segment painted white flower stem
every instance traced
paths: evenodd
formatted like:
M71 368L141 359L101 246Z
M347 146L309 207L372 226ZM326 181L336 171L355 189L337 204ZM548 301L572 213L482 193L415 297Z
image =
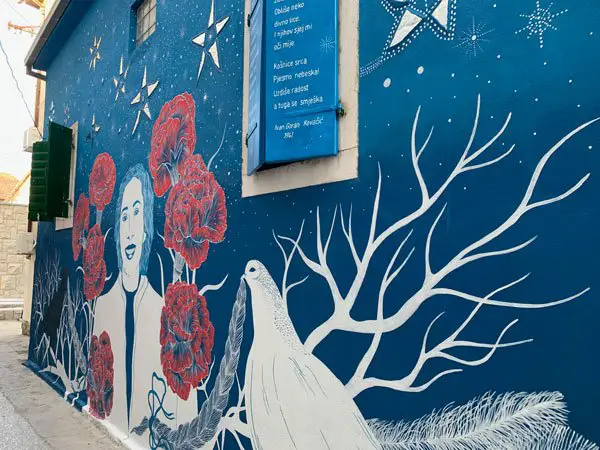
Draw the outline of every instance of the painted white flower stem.
M200 289L199 293L203 296L208 292L211 291L217 291L221 289L227 280L228 279L228 275L226 275L222 281L218 284L214 285L207 285Z

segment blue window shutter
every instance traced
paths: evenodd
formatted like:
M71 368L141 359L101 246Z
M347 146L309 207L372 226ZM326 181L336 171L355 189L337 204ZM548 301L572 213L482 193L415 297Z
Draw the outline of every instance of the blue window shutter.
M246 140L247 148L247 174L250 175L256 171L264 164L265 158L264 131L264 103L263 99L264 87L264 0L253 0L248 20L250 31L249 76L248 117L248 127Z

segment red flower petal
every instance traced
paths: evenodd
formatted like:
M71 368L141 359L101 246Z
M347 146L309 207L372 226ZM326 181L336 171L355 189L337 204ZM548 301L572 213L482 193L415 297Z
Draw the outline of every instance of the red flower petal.
M110 338L107 332L103 331L100 336L93 335L90 343L88 359L87 388L88 403L91 414L100 419L104 419L110 415L113 406L114 360L112 351Z
M91 228L87 238L87 244L83 256L84 284L84 294L88 300L94 299L100 295L104 287L106 276L106 267L104 259L104 237L98 223Z
M98 211L103 211L106 206L110 203L114 190L116 179L116 168L112 157L107 153L102 153L97 156L91 171L89 179L89 185L90 203L96 207Z
M89 201L83 192L77 200L73 218L72 240L73 260L78 260L82 247L82 241L85 237L85 232L87 232L89 228L89 217L90 219Z
M212 352L214 340L214 328L210 320L205 298L199 294L197 286L182 282L167 285L165 301L161 316L161 364L168 384L174 392L182 398L187 400L191 387L196 388L201 381L208 375L208 371L212 358Z
M165 208L166 219L164 233L166 247L174 249L183 257L191 269L197 269L207 260L209 243L215 243L222 242L227 228L227 218L226 201L224 192L215 179L212 173L202 170L201 159L189 159L186 165L186 177L183 182L175 185L169 194Z
M203 160L202 156L198 154L192 155L183 163L181 177L184 184L192 183L196 180L200 178L203 174L207 172L207 168Z
M154 181L154 190L157 196L163 196L173 184L177 182L182 164L187 160L194 150L196 143L195 118L195 104L191 94L185 93L177 96L170 101L164 104L159 115L153 126L151 142L151 151L149 159L149 168Z

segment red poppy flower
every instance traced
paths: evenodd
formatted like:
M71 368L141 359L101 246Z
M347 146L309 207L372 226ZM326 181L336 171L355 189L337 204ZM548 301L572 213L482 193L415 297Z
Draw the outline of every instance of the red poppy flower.
M197 154L193 154L182 163L181 168L181 178L183 183L188 184L200 179L207 170L206 166L201 155Z
M107 153L101 153L96 158L89 179L89 192L91 204L95 206L98 211L103 211L106 206L110 203L114 190L116 178L116 168L112 157Z
M165 208L165 246L174 249L183 257L191 269L197 269L206 261L209 247L209 243L218 243L223 241L225 232L227 228L227 215L225 193L210 171L195 173L195 178L184 178L182 183L175 185L169 195Z
M91 414L100 419L104 419L110 415L113 406L114 360L109 334L105 331L100 334L100 337L93 335L91 339L88 361L87 386L87 392L89 409Z
M82 243L85 238L85 234L89 228L90 211L89 206L89 199L82 193L81 193L76 204L73 218L72 239L73 260L78 260L82 247Z
M214 341L214 328L210 320L205 298L199 292L196 286L181 282L168 285L165 297L165 304L162 310L160 339L161 349L161 363L167 383L176 394L184 400L188 399L191 388L197 388L201 381L208 375Z
M98 297L101 293L104 287L106 276L106 265L104 259L104 238L99 224L95 224L91 229L87 237L86 247L83 253L84 287L84 292L86 299L90 300Z
M193 153L196 142L195 119L195 103L190 93L183 93L163 105L160 113L153 127L151 141L151 152L149 158L149 168L154 181L154 190L157 196L162 197L179 179L180 165Z

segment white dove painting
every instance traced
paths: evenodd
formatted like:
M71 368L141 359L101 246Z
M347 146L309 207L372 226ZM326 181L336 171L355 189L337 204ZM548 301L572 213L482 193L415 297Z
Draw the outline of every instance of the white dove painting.
M245 279L250 289L253 314L254 336L247 363L245 381L247 414L253 448L263 450L290 450L297 449L326 450L335 449L358 450L373 450L382 449L352 398L341 382L318 358L307 352L297 335L279 291L265 266L257 261L250 261L246 267Z

